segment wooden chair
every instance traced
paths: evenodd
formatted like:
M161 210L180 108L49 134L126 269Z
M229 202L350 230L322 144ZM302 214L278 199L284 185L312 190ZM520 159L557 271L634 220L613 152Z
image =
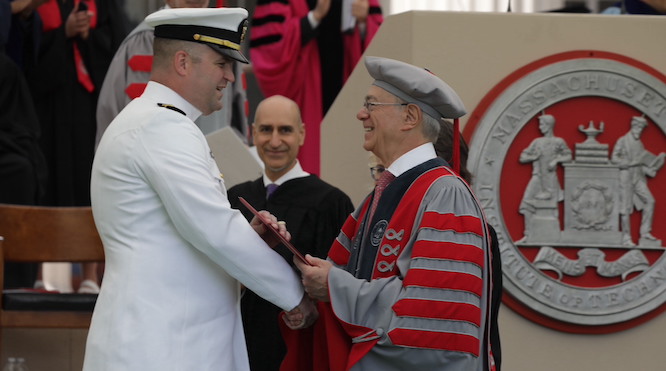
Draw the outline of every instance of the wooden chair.
M0 288L4 287L4 262L38 263L47 262L104 262L104 253L102 243L94 223L90 207L43 207L0 204L0 235L3 239L0 243ZM11 290L0 295L0 343L3 328L88 328L97 294L68 294L25 292L15 292Z

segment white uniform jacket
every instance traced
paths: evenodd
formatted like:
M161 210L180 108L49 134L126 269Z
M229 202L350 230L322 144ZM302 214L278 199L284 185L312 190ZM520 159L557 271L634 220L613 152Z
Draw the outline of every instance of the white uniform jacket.
M301 300L303 293L299 278L284 260L264 243L238 211L230 208L222 177L203 134L192 121L201 113L168 87L150 81L143 95L130 103L109 126L98 147L92 170L91 195L94 218L104 244L106 264L103 282L87 340L84 370L91 371L117 370L156 371L222 370L237 371L249 370L239 305L241 288L239 281L254 292L284 309L293 309ZM173 105L186 114L159 106L158 102Z

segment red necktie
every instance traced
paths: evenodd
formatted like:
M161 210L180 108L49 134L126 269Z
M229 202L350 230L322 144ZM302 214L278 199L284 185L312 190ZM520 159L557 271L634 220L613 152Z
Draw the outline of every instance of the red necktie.
M374 197L370 209L369 219L371 221L375 211L380 198L384 190L388 185L391 182L396 178L389 170L385 170L380 177L376 184Z

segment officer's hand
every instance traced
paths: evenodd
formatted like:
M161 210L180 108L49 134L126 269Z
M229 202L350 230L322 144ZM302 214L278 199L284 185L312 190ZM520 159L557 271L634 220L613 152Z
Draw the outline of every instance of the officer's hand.
M261 220L267 223L279 231L279 232L287 241L291 240L291 236L286 227L286 223L282 221L278 221L277 217L276 217L267 211L259 211L261 221L258 216L254 216L250 223L252 227L270 247L275 247L282 241L270 231L268 229Z

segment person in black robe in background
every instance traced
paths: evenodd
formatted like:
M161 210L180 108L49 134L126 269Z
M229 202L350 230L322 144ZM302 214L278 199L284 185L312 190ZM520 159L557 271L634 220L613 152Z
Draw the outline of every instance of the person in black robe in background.
M45 160L38 143L40 130L32 100L27 85L19 68L0 50L0 119L0 203L31 205L37 204L42 193L46 174ZM14 288L31 287L37 274L37 264L5 263L5 269L4 288Z
M285 223L292 236L291 243L302 253L325 258L342 225L354 207L349 197L337 188L323 181L316 176L303 171L297 159L298 152L305 139L305 133L298 106L291 100L282 96L271 96L258 105L252 127L254 144L265 167L264 175L260 178L237 185L228 190L228 197L232 207L240 210L249 221L252 217L252 213L239 202L240 195L258 210L267 210ZM278 370L286 351L278 325L280 309L246 289L241 302L241 306L251 371ZM293 254L282 244L275 249L292 265ZM271 183L279 186L270 194L266 193Z
M100 88L113 55L130 29L120 0L48 0L37 8L35 14L41 21L41 30L36 34L24 34L26 45L20 48L24 72L30 88L41 128L40 144L47 161L48 175L42 204L49 206L90 206L90 179L94 150L96 127L95 111ZM99 291L99 280L96 263L83 264L83 280L78 292L95 293ZM31 46L32 41L38 43L36 48ZM35 287L41 287L41 281Z
M0 203L27 205L37 205L43 192L46 173L45 160L39 145L40 128L31 96L22 71L5 52L6 45L14 35L12 31L21 17L28 18L32 9L27 9L31 2L18 2L12 3L8 0L0 0L0 108L0 178ZM31 287L37 274L37 264L19 263L5 263L4 288L18 288Z
M126 17L118 0L82 0L76 5L74 0L49 0L36 10L42 21L42 31L40 35L32 35L39 40L38 50L28 47L22 48L25 74L31 90L42 130L41 146L48 163L49 175L44 204L52 206L90 206L90 173L92 164L96 126L95 110L98 93L113 55L127 33ZM76 53L81 57L77 63ZM87 77L82 68L87 71Z

